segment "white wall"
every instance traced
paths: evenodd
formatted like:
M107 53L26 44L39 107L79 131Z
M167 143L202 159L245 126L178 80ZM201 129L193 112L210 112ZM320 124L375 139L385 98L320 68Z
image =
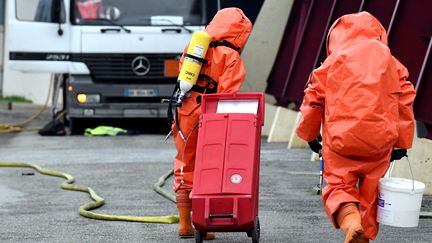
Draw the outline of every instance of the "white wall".
M267 84L266 82L271 70L278 51L288 18L292 8L293 0L266 0L263 4L262 8L254 24L254 27L242 53L242 58L244 62L247 73L245 81L242 87L242 91L247 91L264 92ZM272 103L273 103L274 97L266 95L266 101Z
M249 92L264 92L267 84L266 82L271 70L278 51L280 44L291 9L294 0L265 0L260 12L254 24L254 26L249 38L242 52L242 58L247 72L245 80L240 91ZM266 104L264 128L263 126L262 136L269 136L271 129L276 129L272 127L277 107L270 104L275 103L275 99L269 95L265 95Z
M50 74L41 74L21 73L16 71L10 70L7 66L7 60L4 71L3 82L3 96L16 95L23 96L28 99L32 100L36 104L43 104L45 101L48 94L49 87L50 81Z

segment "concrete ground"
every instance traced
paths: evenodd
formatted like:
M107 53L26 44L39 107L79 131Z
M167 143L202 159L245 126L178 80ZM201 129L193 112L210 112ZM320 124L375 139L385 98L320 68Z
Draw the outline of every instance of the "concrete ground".
M78 136L56 137L42 137L33 132L26 132L14 134L0 134L0 162L24 162L37 164L43 167L68 173L74 176L77 184L91 187L106 200L106 204L95 212L118 215L167 215L176 213L175 205L154 192L152 186L162 174L171 169L175 151L172 141L163 142L164 134L114 137L90 137ZM152 224L93 220L78 215L78 207L91 200L87 194L78 192L61 190L59 186L63 179L39 174L23 175L33 170L24 168L0 168L0 242L194 242L193 239L181 240L176 237L177 224ZM310 151L306 149L286 149L286 143L266 143L264 139L262 143L261 161L259 215L261 223L261 242L343 242L342 234L334 229L325 215L321 199L312 188L318 183L318 163L309 161ZM419 226L415 228L400 228L381 226L379 236L375 242L432 242L432 219L420 219ZM34 107L16 107L11 111L0 108L0 123L18 121L27 117L35 111ZM252 242L244 233L218 233L215 242ZM432 211L432 197L423 197L422 211ZM49 115L46 111L33 125L44 125L49 119ZM171 190L172 178L164 188Z

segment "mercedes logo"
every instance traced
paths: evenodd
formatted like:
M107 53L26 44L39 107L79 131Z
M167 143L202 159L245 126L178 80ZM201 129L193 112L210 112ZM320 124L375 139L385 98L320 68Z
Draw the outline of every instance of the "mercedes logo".
M139 76L143 76L147 74L150 70L150 62L146 57L142 56L137 56L139 57L134 58L131 64L132 68L132 70L135 74Z

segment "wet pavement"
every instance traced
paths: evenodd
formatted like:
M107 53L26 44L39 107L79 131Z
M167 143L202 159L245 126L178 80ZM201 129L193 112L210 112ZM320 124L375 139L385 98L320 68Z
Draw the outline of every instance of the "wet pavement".
M43 167L68 173L75 177L77 185L89 186L105 199L105 205L95 211L101 213L120 215L145 215L150 216L176 214L175 204L155 193L152 188L159 177L171 169L175 152L172 141L164 142L164 134L151 134L134 136L100 137L69 136L63 137L42 137L33 131L14 134L0 134L0 161L33 163ZM59 185L64 179L43 175L26 168L0 168L0 242L194 242L194 239L178 239L176 235L177 225L156 224L93 220L78 215L78 207L92 200L87 194L78 192L61 190ZM259 214L261 225L261 242L343 242L342 234L333 228L324 212L321 199L312 188L318 183L319 163L309 161L311 152L306 149L286 149L287 143L266 143L264 138L262 142L261 161ZM432 242L432 219L420 219L418 228L401 228L382 226L376 242ZM35 108L9 110L0 110L0 123L18 121L27 117L34 112ZM218 233L215 242L252 242L244 233ZM432 211L432 197L424 197L422 210ZM48 111L33 125L43 125L50 119ZM164 188L171 191L172 177Z

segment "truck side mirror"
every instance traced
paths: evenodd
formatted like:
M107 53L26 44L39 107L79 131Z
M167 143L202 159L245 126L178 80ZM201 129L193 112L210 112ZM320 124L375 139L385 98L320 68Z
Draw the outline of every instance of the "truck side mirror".
M61 36L63 35L63 31L61 27L61 24L63 20L62 17L62 4L63 0L52 0L51 11L51 19L53 23L58 23L58 30L57 32L59 36Z

